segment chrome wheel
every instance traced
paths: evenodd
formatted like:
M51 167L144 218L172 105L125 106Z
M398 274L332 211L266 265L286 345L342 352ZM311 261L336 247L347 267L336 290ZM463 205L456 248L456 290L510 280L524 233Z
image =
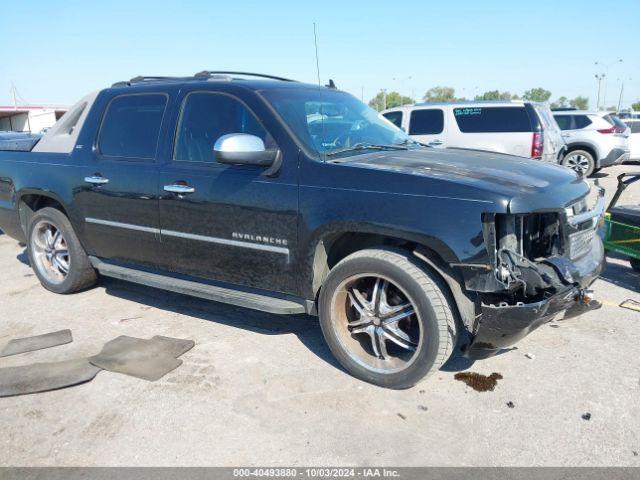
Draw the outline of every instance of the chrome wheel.
M577 172L580 176L584 176L588 171L590 167L590 161L585 155L578 153L575 154L571 154L567 156L564 162L565 166L570 168Z
M69 253L66 241L61 232L56 226L45 220L40 220L34 227L32 231L31 245L33 254L34 267L38 269L39 273L44 276L46 280L54 284L60 284L65 280L69 272L70 264L70 260Z
M414 303L406 293L388 279L376 274L362 274L348 278L336 289L331 302L331 321L333 329L343 348L354 361L371 370L381 373L393 373L404 370L413 363L421 346L422 328Z

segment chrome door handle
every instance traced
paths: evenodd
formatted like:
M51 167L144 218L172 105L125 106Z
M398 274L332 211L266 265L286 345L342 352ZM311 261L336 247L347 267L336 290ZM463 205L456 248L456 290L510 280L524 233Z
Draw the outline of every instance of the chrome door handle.
M195 188L185 185L171 184L173 185L165 185L164 187L164 191L179 194L190 194L195 192Z
M109 179L103 177L99 175L95 175L91 176L85 177L85 182L96 185L101 185L109 183Z
M437 139L427 143L429 144L427 145L434 146L438 146L443 144L443 142Z

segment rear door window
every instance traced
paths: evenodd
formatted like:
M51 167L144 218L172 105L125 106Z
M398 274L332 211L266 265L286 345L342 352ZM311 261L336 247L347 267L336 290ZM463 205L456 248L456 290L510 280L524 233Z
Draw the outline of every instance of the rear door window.
M524 107L462 107L460 108L454 108L454 115L457 124L461 132L466 133L481 133L532 132L531 122Z
M400 111L395 111L393 112L388 112L383 114L384 117L399 128L402 128L402 123L403 113Z
M101 154L105 156L130 158L151 159L155 158L162 121L168 97L164 94L135 94L115 97L109 104L103 118L99 134L98 147Z
M442 109L421 109L412 111L410 116L409 135L429 135L442 133L444 128L444 114Z

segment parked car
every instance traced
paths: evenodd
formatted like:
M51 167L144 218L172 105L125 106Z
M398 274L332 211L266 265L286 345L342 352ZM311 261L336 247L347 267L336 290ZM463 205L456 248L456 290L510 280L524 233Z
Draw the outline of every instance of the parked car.
M629 158L629 131L624 123L614 115L607 112L595 111L557 111L553 114L562 131L563 136L567 145L567 151L562 160L562 164L574 170L581 176L589 176L603 168L620 164Z
M558 163L564 149L564 140L547 104L521 101L487 101L479 102L426 103L406 106L385 110L382 115L397 126L408 132L411 138L430 146L440 148L461 148L503 153L523 157L539 159L552 163Z
M627 111L623 111L617 112L617 116L621 119L625 120L630 119L640 119L640 112L636 112L628 110Z
M629 160L640 161L640 119L630 119L623 120L629 129L629 149L630 151Z
M86 97L45 134L31 152L0 151L0 227L6 234L25 243L33 269L44 288L63 295L94 286L98 274L273 313L319 315L324 338L341 365L358 378L390 388L407 388L447 361L459 341L468 356L478 358L494 355L557 315L572 317L597 306L587 289L603 269L604 249L595 227L605 207L602 196L591 211L586 205L590 186L564 167L499 154L465 150L439 150L421 146L349 93L277 78L206 71L188 78L139 77Z

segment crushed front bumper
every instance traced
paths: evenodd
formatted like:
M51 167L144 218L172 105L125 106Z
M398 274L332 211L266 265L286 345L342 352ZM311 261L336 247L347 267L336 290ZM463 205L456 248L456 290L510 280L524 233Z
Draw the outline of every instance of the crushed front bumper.
M584 291L578 287L571 287L566 290L558 293L540 302L510 306L500 306L486 305L482 306L482 316L479 323L477 332L472 342L465 352L468 357L475 359L487 358L495 355L501 350L514 344L542 325L550 321L560 314L564 312L564 319L574 317L599 307L599 303L592 301L587 303L584 299Z
M465 351L465 355L474 359L488 358L496 354L501 350L514 344L542 325L561 315L563 319L571 318L600 307L599 303L589 299L586 289L604 269L604 249L600 237L596 235L592 241L590 252L575 262L571 262L563 258L549 259L567 286L539 302L530 303L519 303L515 305L481 305L481 314L474 326L473 339Z

